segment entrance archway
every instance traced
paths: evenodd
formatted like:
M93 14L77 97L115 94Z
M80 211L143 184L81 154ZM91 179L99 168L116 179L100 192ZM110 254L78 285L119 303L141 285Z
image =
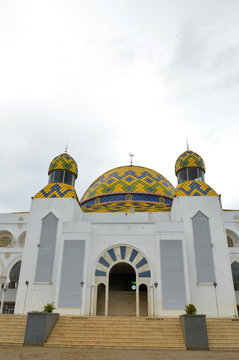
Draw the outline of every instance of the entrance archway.
M124 262L120 262L113 266L110 271L109 276L109 294L108 313L109 315L128 316L136 316L136 274L134 268L130 265Z
M96 264L95 273L95 279L91 297L92 301L90 307L90 313L93 315L109 315L128 316L132 315L141 316L152 316L154 313L154 297L152 289L152 283L150 266L148 260L141 250L127 244L118 244L104 250L99 256ZM105 300L105 307L102 305Z

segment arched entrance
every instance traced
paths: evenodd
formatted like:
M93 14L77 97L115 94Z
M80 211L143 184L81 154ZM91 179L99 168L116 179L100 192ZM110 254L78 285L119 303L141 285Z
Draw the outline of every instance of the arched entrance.
M154 298L153 287L151 283L151 273L149 263L145 256L140 250L125 244L119 244L105 250L99 257L96 264L95 275L95 284L93 287L92 300L90 314L95 315L142 316L152 316L154 313Z
M110 271L109 276L109 290L108 313L109 315L128 316L136 316L136 275L135 271L132 266L124 262L120 262L113 266Z

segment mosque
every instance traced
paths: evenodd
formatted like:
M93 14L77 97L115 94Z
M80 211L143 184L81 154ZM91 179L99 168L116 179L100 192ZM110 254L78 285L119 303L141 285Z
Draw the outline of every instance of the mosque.
M203 159L195 152L187 150L176 159L175 170L178 184L175 188L166 178L156 171L148 168L134 165L123 166L112 169L99 176L89 187L79 200L75 186L78 173L76 161L66 152L52 159L48 170L49 182L32 199L30 211L26 213L0 214L0 281L1 285L0 298L0 312L20 314L42 309L45 304L53 301L60 314L90 315L153 316L177 316L183 313L186 304L191 303L195 305L199 312L211 317L231 317L238 316L239 300L239 211L222 209L220 195L205 182L205 165Z

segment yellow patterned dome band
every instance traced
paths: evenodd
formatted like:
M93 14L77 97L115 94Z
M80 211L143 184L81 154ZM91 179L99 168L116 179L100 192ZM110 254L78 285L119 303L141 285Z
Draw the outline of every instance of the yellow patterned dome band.
M196 153L192 151L188 150L187 150L179 156L176 162L175 167L175 172L177 176L178 171L184 168L190 167L194 167L201 168L205 173L205 165L203 159Z
M172 202L171 200L170 204L160 203L157 204L152 202L147 202L139 201L141 202L131 201L133 202L128 201L122 202L124 201L120 202L113 202L98 204L94 204L90 206L84 205L86 206L82 205L81 207L84 212L163 212L170 211Z
M71 185L66 184L62 183L51 183L46 186L33 197L36 198L75 198L78 202L78 198L74 187Z
M160 174L153 170L144 167L136 166L123 166L108 171L95 180L82 197L81 202L82 211L104 211L128 211L127 209L132 208L136 211L168 211L171 207L175 189L169 181Z
M180 184L176 187L175 196L218 196L218 194L208 185L204 182L193 180L191 181L187 181Z
M78 172L77 164L75 161L69 154L65 153L62 154L54 158L51 162L48 170L48 174L53 171L56 170L66 170L71 172L75 174L77 178Z

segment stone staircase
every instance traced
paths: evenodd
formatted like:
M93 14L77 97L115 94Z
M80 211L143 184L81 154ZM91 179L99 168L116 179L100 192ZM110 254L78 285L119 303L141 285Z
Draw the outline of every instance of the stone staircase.
M4 315L0 315L0 345L23 345L24 339L25 331L27 316L23 315L18 315L2 314Z
M65 347L108 348L143 349L165 349L185 350L184 340L179 318L155 318L133 317L98 317L60 316L55 326L49 336L45 344L48 347ZM207 326L209 345L210 350L239 350L239 319L223 318L207 318ZM23 345L27 317L24 315L9 315L5 314L0 316L0 345Z
M207 327L209 346L209 350L239 350L239 319L237 318L234 319L230 318L207 318Z
M184 340L179 318L159 318L127 317L94 317L60 316L55 326L47 340L44 346L51 347L71 347L106 348L144 349L170 349L185 350Z

